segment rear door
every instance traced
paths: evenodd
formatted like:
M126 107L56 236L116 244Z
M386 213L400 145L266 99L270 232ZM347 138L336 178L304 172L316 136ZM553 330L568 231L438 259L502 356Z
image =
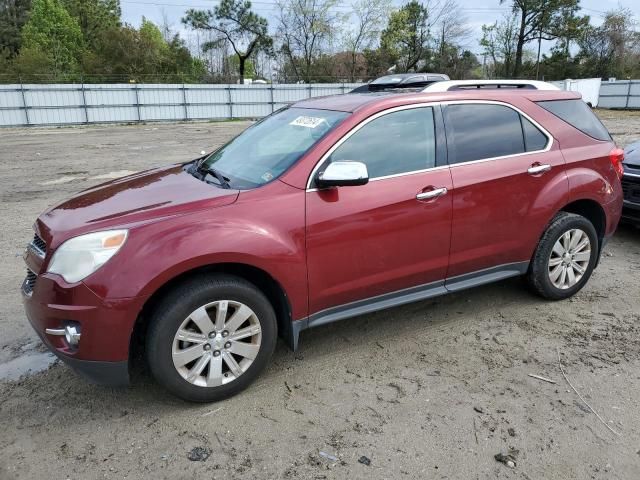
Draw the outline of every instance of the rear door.
M450 103L443 107L453 185L453 208L451 251L447 287L453 288L455 281L469 280L461 275L488 275L508 276L523 272L549 218L549 211L560 200L557 196L567 196L568 188L562 154L550 134L534 121L512 106L497 102L474 102Z
M446 151L441 115L437 108L423 106L385 112L365 121L336 145L324 162L343 160L360 161L367 165L370 181L365 185L319 190L311 187L306 194L307 256L311 314L353 302L436 282L442 291L448 263L451 221L451 176L445 159ZM317 170L322 171L322 163Z

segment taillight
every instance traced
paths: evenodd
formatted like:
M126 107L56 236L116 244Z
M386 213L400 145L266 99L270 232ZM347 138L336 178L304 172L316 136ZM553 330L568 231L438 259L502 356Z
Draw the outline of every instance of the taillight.
M619 148L615 148L610 152L609 157L612 164L619 178L622 178L624 171L623 160L624 162L624 150Z

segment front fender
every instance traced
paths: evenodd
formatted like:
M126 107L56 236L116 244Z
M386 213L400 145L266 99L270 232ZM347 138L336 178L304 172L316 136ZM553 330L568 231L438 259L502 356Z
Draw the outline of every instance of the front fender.
M307 315L307 286L304 235L304 192L284 185L285 192L263 195L259 201L249 192L232 205L209 212L199 212L137 227L131 230L126 244L111 261L85 280L86 285L102 298L113 299L151 295L167 282L193 269L221 263L239 263L263 270L281 285L288 297L291 304L293 318L301 318Z

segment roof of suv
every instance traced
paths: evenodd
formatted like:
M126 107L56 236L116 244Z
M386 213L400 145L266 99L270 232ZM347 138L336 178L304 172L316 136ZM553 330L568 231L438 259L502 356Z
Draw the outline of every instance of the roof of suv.
M517 98L526 98L533 101L570 99L577 99L581 98L580 94L574 92L555 90L516 89L463 89L443 92L396 93L388 92L346 94L311 98L296 102L292 106L300 108L332 110L347 112L354 112L359 109L377 104L387 104L391 105L431 102L441 102L455 100L481 100L508 101Z

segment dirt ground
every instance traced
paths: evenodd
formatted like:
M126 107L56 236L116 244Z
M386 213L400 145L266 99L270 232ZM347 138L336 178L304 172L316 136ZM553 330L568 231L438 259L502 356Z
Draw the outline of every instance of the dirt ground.
M303 332L300 350L294 354L280 343L270 367L251 388L230 400L210 405L189 405L166 394L142 370L128 389L112 389L90 385L45 353L23 314L19 286L25 274L21 253L31 236L33 219L46 207L85 187L147 167L188 159L213 148L247 126L247 122L0 130L0 450L0 479L112 479L271 478L340 479L344 478L501 479L638 479L640 472L640 231L623 225L610 243L588 286L571 300L548 303L530 294L516 279ZM620 145L640 138L640 113L599 112ZM560 369L559 355L568 379L606 423L589 410L567 383ZM514 469L498 462L493 456L513 450ZM544 376L556 383L538 380L528 374Z

